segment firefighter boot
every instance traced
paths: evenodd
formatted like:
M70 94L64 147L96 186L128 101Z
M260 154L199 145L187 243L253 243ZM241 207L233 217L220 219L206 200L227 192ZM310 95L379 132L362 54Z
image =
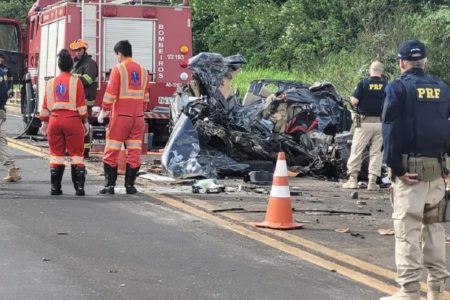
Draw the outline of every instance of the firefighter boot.
M72 181L76 192L77 197L78 196L84 196L85 194L84 188L86 171L85 167L83 166L72 165L71 168Z
M443 293L444 288L444 283L442 282L430 282L428 283L427 300L444 300Z
M367 190L372 191L380 190L380 188L377 184L376 182L377 180L377 176L375 175L369 174L369 179L368 183Z
M353 173L351 174L350 175L348 181L341 186L345 189L357 189L358 187L358 180L357 182L358 173Z
M59 166L50 167L51 181L51 195L59 195L63 194L62 190L61 189L61 184L62 178L64 173L65 165L57 165Z
M4 179L5 182L16 182L22 179L21 178L19 171L19 168L17 168L13 166L14 167L9 168L8 170L8 174Z
M116 184L118 167L112 167L108 164L104 163L104 167L105 177L106 183L104 188L100 190L100 194L113 194L115 193L114 188Z
M137 193L137 190L134 186L136 178L140 168L140 166L136 167L138 168L132 168L128 163L126 166L125 183L126 193L129 194L133 194Z

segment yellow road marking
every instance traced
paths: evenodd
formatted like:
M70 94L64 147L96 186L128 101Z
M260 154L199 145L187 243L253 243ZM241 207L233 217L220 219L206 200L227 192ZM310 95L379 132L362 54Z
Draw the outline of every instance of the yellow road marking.
M334 269L338 273L346 277L387 294L391 294L399 289L395 286L387 284L379 280L362 273L329 261L273 238L267 236L246 228L244 226L236 224L196 208L172 198L163 195L151 193L145 193L151 197L157 199L171 206L179 209L201 218L212 222L226 229L257 241L266 245L294 256L300 259L330 271Z
M348 255L325 246L314 242L283 231L272 230L268 229L256 228L254 229L259 230L276 237L282 238L291 242L309 249L316 252L327 256L333 259L347 264L372 273L386 278L390 280L395 280L396 276L395 272L385 268L375 265L352 256ZM186 202L191 203L203 209L210 211L219 208L204 201L188 197L183 199ZM242 223L248 223L248 220L236 213L222 213L220 214L234 221ZM427 291L427 283L420 282L421 290L425 292ZM443 295L450 298L450 292L444 291Z
M8 146L31 154L42 158L47 158L48 156L48 152L38 147L21 142L15 140L7 137L8 145Z
M351 279L388 294L394 293L397 289L395 286L387 284L365 274L345 267L290 245L278 240L223 219L174 199L159 194L147 193L148 196L155 198L171 206L210 221L229 230L257 241L284 252L290 254L303 260L328 270L335 270L339 273ZM338 260L389 279L395 279L395 273L391 271L347 255L311 241L284 232L276 231L270 231L266 229L256 229L287 240ZM48 158L48 152L36 146L34 146L8 138L9 146L42 158ZM204 209L215 209L215 207L210 205L206 205L203 201L195 199L189 198L186 201L196 205ZM237 222L246 222L248 221L231 213L224 213L223 215ZM422 289L426 291L426 285L422 283ZM443 294L447 297L450 293L446 292Z

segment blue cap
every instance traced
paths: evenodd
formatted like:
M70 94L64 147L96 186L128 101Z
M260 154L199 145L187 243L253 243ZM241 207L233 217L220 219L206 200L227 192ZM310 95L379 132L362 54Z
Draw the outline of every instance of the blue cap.
M403 42L400 46L398 50L397 59L400 59L410 61L415 61L420 60L426 58L427 54L426 47L423 43L418 40L408 40Z

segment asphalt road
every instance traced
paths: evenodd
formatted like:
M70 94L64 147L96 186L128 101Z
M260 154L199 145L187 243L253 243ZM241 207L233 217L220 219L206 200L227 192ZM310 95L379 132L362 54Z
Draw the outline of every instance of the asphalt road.
M75 197L70 180L70 172L66 171L63 184L64 195L50 197L49 174L47 161L21 151L15 151L16 161L22 170L23 180L19 183L10 184L0 183L0 299L8 300L97 299L128 299L132 300L149 299L315 299L379 299L380 293L337 274L320 268L219 227L215 224L168 207L143 194L127 196L122 188L115 196L97 195L103 179L92 172L88 173L86 197ZM11 135L21 127L19 119L10 117L7 123L7 131ZM0 177L4 177L7 170L0 168Z

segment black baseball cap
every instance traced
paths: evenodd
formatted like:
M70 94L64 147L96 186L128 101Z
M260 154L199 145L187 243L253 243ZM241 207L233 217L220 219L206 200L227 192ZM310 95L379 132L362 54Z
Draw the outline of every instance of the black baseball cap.
M426 47L423 43L418 40L409 40L405 41L400 45L398 50L397 59L400 59L410 61L415 61L420 60L426 58L427 54Z

